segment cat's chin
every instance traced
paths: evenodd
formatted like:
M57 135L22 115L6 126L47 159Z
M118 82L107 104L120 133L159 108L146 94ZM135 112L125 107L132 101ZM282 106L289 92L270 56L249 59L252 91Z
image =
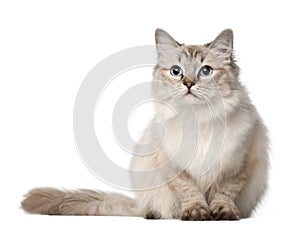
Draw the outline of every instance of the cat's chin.
M202 102L202 100L198 97L192 93L189 93L185 94L182 98L185 103L197 104L201 104Z

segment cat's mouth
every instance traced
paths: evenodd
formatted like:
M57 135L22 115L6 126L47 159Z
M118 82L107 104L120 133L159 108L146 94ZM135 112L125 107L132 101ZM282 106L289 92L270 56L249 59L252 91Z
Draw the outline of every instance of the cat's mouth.
M198 96L192 92L190 91L192 90L188 90L184 95L183 97L187 99L190 103L191 100L192 102L197 101L197 103L200 99L201 101L201 97Z
M197 96L190 91L190 89L188 89L188 90L185 95L185 96L190 95L197 97Z

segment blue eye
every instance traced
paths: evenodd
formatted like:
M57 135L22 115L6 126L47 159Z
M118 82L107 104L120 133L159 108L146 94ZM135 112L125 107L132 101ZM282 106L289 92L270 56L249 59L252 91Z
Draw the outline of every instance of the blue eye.
M176 65L174 66L172 66L170 70L170 74L175 77L181 77L183 73L182 69L178 66Z
M213 70L212 69L210 66L205 65L203 66L202 66L199 72L199 75L197 76L206 77L207 77L211 75Z

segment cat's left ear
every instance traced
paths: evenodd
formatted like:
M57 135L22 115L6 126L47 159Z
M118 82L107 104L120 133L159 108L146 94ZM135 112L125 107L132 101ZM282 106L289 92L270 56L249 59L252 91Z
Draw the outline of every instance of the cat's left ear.
M222 55L221 54L227 58L230 58L232 54L233 50L233 31L230 29L224 29L226 30L222 31L210 45L209 48L213 50L220 55Z

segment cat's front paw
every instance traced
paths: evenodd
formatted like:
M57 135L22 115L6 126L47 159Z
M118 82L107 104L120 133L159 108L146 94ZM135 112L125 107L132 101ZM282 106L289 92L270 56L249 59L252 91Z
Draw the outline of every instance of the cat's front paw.
M147 219L161 219L162 217L162 215L157 211L150 210L145 214L144 218Z
M210 212L209 208L205 207L200 204L196 204L184 210L181 217L181 221L182 220L199 221L212 220L213 218L210 213Z
M239 215L238 210L236 207L229 204L223 203L216 203L212 208L212 215L215 220L238 220L240 219Z

